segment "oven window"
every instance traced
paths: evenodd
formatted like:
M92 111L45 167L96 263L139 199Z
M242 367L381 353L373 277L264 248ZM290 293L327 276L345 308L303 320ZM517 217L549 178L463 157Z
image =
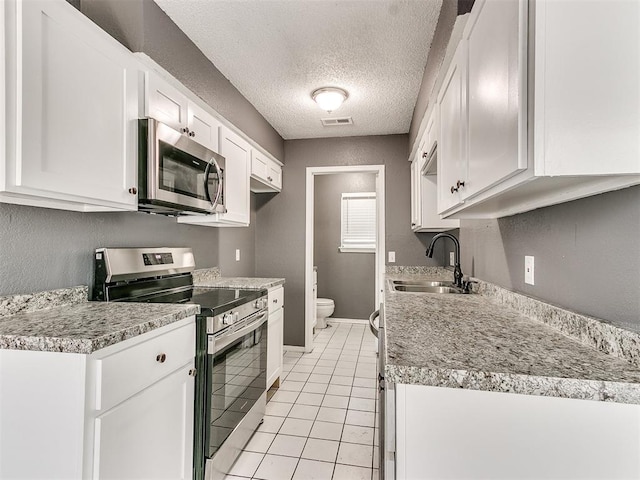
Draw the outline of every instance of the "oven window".
M267 322L263 325L216 354L207 356L209 376L208 380L207 397L211 399L207 414L207 432L208 458L212 457L249 410L266 390Z
M160 188L166 191L173 192L206 201L205 182L205 171L208 163L174 147L164 142L159 141L160 155L159 182ZM210 177L209 182L215 183L218 180ZM214 186L216 185L211 185L212 191L215 191Z

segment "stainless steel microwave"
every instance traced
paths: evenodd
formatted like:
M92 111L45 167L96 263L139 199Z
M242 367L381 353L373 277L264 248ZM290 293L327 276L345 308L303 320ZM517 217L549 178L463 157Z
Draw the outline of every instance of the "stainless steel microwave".
M154 119L139 119L138 203L140 211L171 215L194 213L208 214L215 213L224 213L225 161L224 157L204 147L186 135Z

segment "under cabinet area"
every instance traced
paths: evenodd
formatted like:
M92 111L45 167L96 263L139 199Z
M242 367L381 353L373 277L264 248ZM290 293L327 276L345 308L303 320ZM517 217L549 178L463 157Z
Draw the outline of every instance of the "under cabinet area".
M7 0L0 3L0 11L5 41L0 43L4 65L0 82L3 99L0 103L6 120L2 127L7 147L0 155L0 200L4 202L81 211L136 210L138 88L140 71L137 63L129 51L65 1Z
M284 315L284 287L280 286L272 287L268 292L268 307L269 311L268 328L267 363L267 389L274 385L279 386L283 362L283 345L284 341L283 337Z
M192 479L193 453L195 318L189 317L89 354L12 350L0 350L0 370L2 397L0 416L3 437L0 443L0 478L126 479L143 478L166 479Z
M424 480L448 478L453 480L496 479L600 479L605 480L640 478L640 406L606 402L414 385L396 384L395 388L396 452L396 480L420 479Z

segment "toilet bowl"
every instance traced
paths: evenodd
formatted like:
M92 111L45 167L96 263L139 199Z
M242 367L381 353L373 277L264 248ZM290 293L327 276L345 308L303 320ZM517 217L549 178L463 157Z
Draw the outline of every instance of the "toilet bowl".
M317 320L315 328L322 329L327 327L326 318L332 315L334 311L335 307L334 301L332 299L322 298L316 298L316 320Z

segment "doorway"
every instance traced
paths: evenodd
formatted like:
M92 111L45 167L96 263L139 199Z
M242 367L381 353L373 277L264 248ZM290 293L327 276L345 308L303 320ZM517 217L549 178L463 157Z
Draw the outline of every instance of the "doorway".
M305 337L304 352L311 352L313 348L313 327L315 319L315 305L313 287L314 248L315 192L315 177L322 175L331 175L347 173L369 173L375 175L376 210L377 220L374 268L375 274L375 305L380 305L385 265L384 257L385 247L385 218L384 165L360 165L358 166L311 167L306 168L306 219L305 248Z

